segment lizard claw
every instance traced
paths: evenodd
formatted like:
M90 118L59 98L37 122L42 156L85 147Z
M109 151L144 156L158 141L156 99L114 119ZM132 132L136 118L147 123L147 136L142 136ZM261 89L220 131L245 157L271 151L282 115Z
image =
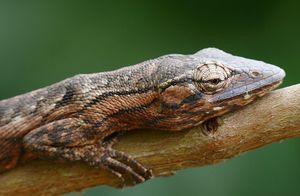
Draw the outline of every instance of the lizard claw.
M101 157L100 162L99 164L105 169L112 173L117 177L123 181L121 182L125 185L132 186L143 182L151 178L152 178L153 175L151 170L146 168L141 164L135 160L129 155L123 152L118 151L110 148L109 148L105 150L105 154Z

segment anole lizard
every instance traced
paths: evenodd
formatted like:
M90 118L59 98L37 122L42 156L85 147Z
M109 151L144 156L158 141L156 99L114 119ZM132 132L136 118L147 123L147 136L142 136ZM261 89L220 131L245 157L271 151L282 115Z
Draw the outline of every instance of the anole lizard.
M62 159L70 161L84 161L90 165L103 167L128 183L133 184L140 183L152 177L151 169L147 168L136 161L128 154L113 149L112 145L117 141L115 133L142 128L148 128L172 131L179 131L202 124L206 129L205 135L212 134L215 129L215 118L239 108L264 95L279 85L285 76L285 72L276 66L259 61L234 56L214 48L208 48L191 55L184 55L176 54L168 55L110 72L78 75L47 87L8 99L0 101L0 172L4 172L15 167L18 162L30 159L34 157L49 157Z

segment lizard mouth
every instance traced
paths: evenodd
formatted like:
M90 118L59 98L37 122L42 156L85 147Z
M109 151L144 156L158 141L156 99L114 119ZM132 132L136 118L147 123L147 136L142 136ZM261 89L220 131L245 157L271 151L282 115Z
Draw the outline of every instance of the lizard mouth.
M219 93L214 96L211 97L210 101L213 102L217 102L223 100L236 99L236 97L239 97L244 96L244 100L245 99L252 97L256 95L260 97L264 95L268 92L276 88L281 84L284 77L285 77L285 73L282 69L278 68L276 73L271 75L268 75L264 77L257 79L249 77L246 74L235 77L242 77L243 83L236 83L238 84L233 83L231 87L228 88L224 91Z
M270 84L255 90L249 92L249 94L253 94L259 96L257 97L261 97L263 96L267 93L271 91L276 88L282 84L282 81L278 81L274 82Z
M221 101L217 101L216 104L222 107L225 105L230 105L234 106L235 109L237 109L241 106L247 105L248 104L252 102L258 98L263 96L279 86L282 82L283 81L277 81L270 84L264 86L260 88L252 90L253 91L246 92L238 95Z

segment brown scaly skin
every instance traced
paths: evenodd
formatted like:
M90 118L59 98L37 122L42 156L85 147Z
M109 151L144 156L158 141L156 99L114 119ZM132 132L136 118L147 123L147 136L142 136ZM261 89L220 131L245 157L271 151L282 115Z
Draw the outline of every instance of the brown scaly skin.
M127 184L133 184L143 182L152 176L151 171L137 162L125 153L114 150L112 146L116 140L115 133L140 128L149 128L173 131L178 131L205 123L205 134L211 134L215 129L214 119L219 116L245 105L262 96L280 84L285 75L284 71L278 67L263 62L230 55L220 50L212 48L206 48L192 55L168 55L114 71L85 75L78 75L47 87L5 100L0 101L0 173L15 167L20 160L26 160L31 153L41 157L52 157L72 161L84 161L91 165L105 168L123 180Z

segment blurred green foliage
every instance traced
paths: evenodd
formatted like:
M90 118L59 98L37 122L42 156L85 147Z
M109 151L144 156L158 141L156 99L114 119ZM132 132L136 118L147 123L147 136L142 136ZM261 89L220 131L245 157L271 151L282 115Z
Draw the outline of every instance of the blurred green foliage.
M2 0L0 6L0 100L45 86L79 73L87 73L111 70L169 53L193 53L200 49L211 46L216 47L237 55L266 61L280 66L286 70L287 75L283 86L299 83L299 79L300 5L298 1L260 1L256 0L248 1L229 0L225 1L113 1L10 1ZM220 195L224 196L245 195L293 195L300 194L299 178L300 174L300 146L299 139L293 139L279 143L273 144L238 157L218 165L184 170L179 172L175 176L166 178L157 178L136 187L117 190L107 187L96 187L84 191L85 195L191 195Z

